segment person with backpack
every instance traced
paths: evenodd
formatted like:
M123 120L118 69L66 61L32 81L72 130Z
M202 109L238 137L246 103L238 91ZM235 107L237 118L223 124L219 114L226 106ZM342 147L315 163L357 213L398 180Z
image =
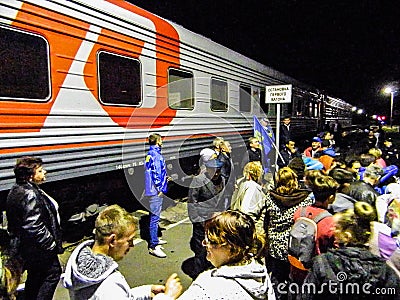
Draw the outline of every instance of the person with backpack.
M327 210L329 204L333 202L335 198L336 191L340 185L331 177L326 175L322 175L315 178L311 184L311 188L315 198L315 202L311 205L306 207L299 207L294 214L294 224L289 234L288 251L288 259L290 263L290 277L292 281L301 284L304 280L311 265L312 258L317 255L327 252L328 249L334 247L334 221L333 217Z
M300 298L305 300L312 299L333 300L340 299L344 300L361 299L382 300L399 299L400 295L399 287L400 285L400 279L390 265L382 258L371 253L368 247L371 231L370 223L376 219L376 213L374 208L368 203L359 201L355 203L354 208L338 213L334 214L335 226L335 239L340 247L335 249L329 249L327 252L317 256L313 260L312 265L304 282L303 286L313 286L313 289L300 289L301 294Z
M267 235L268 247L268 252L266 256L266 265L268 270L271 274L271 280L274 285L275 292L277 299L285 299L285 295L279 290L281 286L289 282L290 265L288 261L288 243L289 233L293 223L293 215L299 206L307 206L313 204L313 199L309 197L310 191L308 190L300 189L296 173L287 166L278 170L275 179L275 188L268 191L266 198L266 211L264 221L264 229Z

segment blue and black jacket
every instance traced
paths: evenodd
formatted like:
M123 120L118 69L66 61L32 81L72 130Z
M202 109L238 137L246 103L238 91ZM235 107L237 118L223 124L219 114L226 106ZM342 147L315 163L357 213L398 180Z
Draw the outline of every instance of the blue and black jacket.
M153 196L157 195L161 192L166 193L167 191L167 176L165 160L161 154L161 148L157 145L151 145L148 153L145 159L145 196Z

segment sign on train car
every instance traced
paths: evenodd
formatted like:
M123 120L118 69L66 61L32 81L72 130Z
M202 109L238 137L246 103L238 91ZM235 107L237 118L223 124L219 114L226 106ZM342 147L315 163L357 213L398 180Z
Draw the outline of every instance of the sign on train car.
M266 92L265 103L273 104L290 103L291 103L292 99L292 85L290 84L288 85L280 85L266 86Z

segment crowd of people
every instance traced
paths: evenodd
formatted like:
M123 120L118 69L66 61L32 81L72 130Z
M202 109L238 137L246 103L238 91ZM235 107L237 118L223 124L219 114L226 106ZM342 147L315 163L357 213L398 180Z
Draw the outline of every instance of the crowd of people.
M111 205L99 213L95 223L94 238L78 245L69 258L62 281L72 299L316 299L328 298L400 299L400 184L397 180L398 154L390 139L369 133L364 138L356 139L340 132L339 124L333 124L336 133L326 132L312 138L309 147L298 149L291 133L290 118L284 118L281 131L283 144L277 163L279 167L273 174L264 174L262 144L258 137L248 139L248 150L236 166L232 158L231 143L218 136L210 146L200 151L199 173L193 177L188 194L188 213L193 229L189 245L194 254L188 275L194 280L184 293L177 274L172 274L163 285L149 285L131 288L118 269L118 263L132 248L138 224L137 219L118 205ZM39 187L47 179L42 159L34 157L21 157L15 165L16 184L11 188L7 201L6 211L8 222L9 243L7 249L2 250L0 291L5 299L15 299L17 284L23 270L28 270L25 285L25 299L52 299L62 274L58 256L63 250L57 202ZM148 139L150 148L144 161L145 177L144 199L150 212L148 252L158 258L167 258L160 245L168 242L159 237L158 228L163 199L169 179L162 153L162 137L158 134L151 134ZM311 247L306 256L300 250L307 246ZM296 241L311 241L311 246L302 244ZM301 231L302 226L308 230L314 226L314 231ZM340 141L334 141L337 134L341 134ZM295 233L305 234L302 240Z
M400 184L397 178L398 151L393 145L391 139L377 128L355 134L341 131L340 124L333 124L334 132L326 131L310 139L310 146L299 150L293 137L290 118L284 118L281 130L283 143L277 160L278 170L272 174L263 174L262 141L257 137L249 138L247 151L239 166L243 174L236 181L235 189L227 204L222 182L218 180L224 164L219 158L224 150L218 146L225 142L221 136L215 139L211 156L201 158L205 167L195 179L189 189L189 216L193 224L193 239L204 239L204 228L200 228L201 236L196 236L196 226L201 226L216 213L230 209L247 214L255 223L257 233L265 237L267 242L263 263L266 267L277 299L317 299L325 297L336 298L337 294L327 290L317 293L326 284L354 284L360 287L367 282L371 291L360 292L361 298L399 299L400 295L399 287L400 219ZM313 260L306 263L292 256L290 241L294 224L304 218L313 220L316 225L315 246L311 252ZM196 256L201 257L190 275L194 280L203 272L212 268L203 248L191 247ZM368 292L379 289L386 289L387 294L371 296ZM354 298L354 293L340 290L340 298ZM220 189L210 189L207 185L214 185L218 181ZM314 292L302 288L311 284L315 287ZM198 184L197 178L205 178L207 184ZM338 279L338 274L345 274L346 280ZM193 218L202 212L202 219ZM335 141L336 134L341 136ZM231 174L238 174L231 169Z

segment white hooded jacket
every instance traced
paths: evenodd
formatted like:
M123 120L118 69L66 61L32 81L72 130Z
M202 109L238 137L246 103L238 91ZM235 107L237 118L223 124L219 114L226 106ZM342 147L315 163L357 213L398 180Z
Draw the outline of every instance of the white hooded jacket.
M254 261L250 262L252 263L242 266L222 266L222 267L206 271L199 275L197 279L192 284L178 299L181 300L203 300L207 299L220 300L224 299L239 300L264 299L275 300L275 295L266 267Z
M130 288L125 278L118 270L118 264L109 256L98 254L94 254L91 250L94 241L90 240L82 243L73 251L67 263L65 271L62 277L63 284L69 291L71 300L126 300L171 299L163 294L159 294L151 299L151 285L146 285L133 288Z

